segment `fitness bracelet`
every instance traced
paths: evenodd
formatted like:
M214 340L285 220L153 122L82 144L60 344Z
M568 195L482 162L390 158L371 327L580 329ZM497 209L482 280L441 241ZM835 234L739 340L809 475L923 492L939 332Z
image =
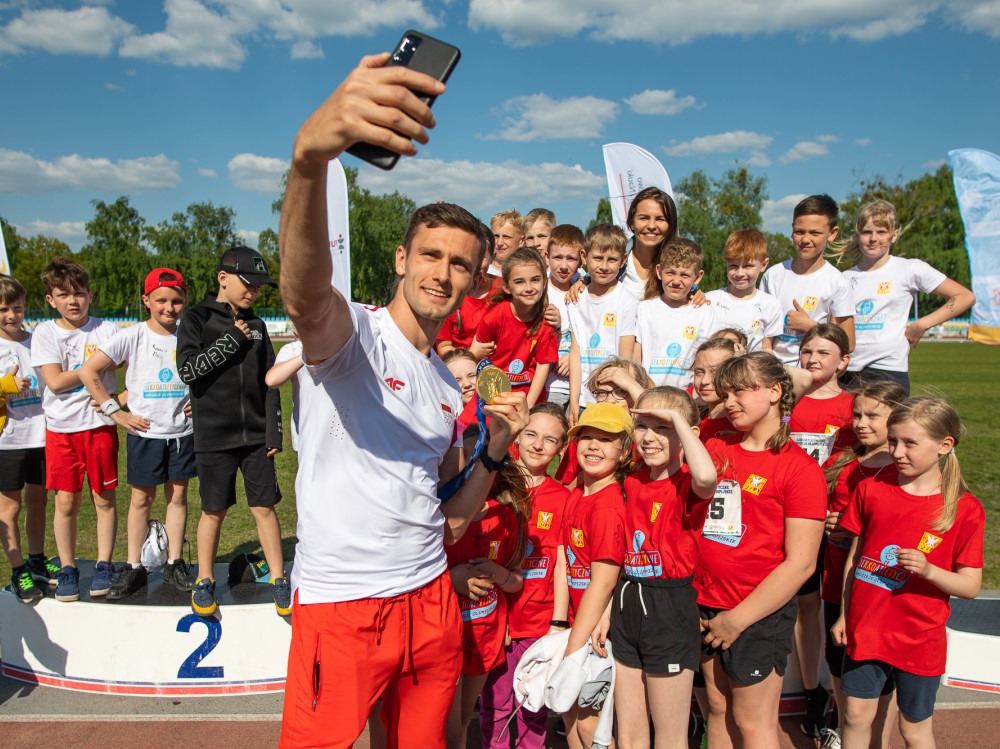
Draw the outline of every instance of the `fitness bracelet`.
M122 409L113 398L108 398L100 407L102 412L109 417L114 413Z
M502 460L496 461L490 457L485 449L479 454L479 460L486 470L490 472L496 472L501 470L509 463L511 459L509 454L505 454Z

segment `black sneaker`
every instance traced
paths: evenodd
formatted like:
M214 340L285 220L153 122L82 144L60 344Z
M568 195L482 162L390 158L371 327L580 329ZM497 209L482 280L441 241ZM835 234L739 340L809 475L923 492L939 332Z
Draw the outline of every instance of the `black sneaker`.
M128 562L122 569L108 590L106 596L108 600L119 600L130 596L147 585L147 572L144 567L134 568Z
M561 715L554 725L554 730L557 735L564 737L566 736L566 729L564 721Z
M61 567L49 559L43 558L34 558L30 557L25 559L25 563L33 576L37 578L42 578L46 581L48 585L53 586L57 585L57 578Z
M11 587L16 596L21 602L30 603L43 597L42 591L37 587L27 566L23 565L12 571Z
M175 562L167 562L163 571L163 579L164 583L168 584L181 591L188 592L194 589L196 580L194 575L190 573L183 559L179 559Z
M826 725L826 714L830 701L830 695L823 686L819 684L816 688L805 691L806 701L806 714L800 727L804 734L816 740L821 740L823 736L822 732Z

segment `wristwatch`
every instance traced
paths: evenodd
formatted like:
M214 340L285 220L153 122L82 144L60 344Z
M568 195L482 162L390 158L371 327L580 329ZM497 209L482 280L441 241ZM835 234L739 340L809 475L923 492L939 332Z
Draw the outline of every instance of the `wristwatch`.
M479 456L479 460L486 470L492 473L502 470L511 460L510 455L505 453L503 459L499 461L496 461L489 456L487 450L483 449Z

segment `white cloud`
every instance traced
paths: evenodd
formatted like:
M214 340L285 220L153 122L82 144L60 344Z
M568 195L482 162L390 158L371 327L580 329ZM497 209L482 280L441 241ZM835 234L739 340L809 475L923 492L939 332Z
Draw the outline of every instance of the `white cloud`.
M325 56L321 47L311 41L305 40L301 40L292 44L291 51L291 59L323 59Z
M829 148L826 144L812 141L801 141L791 148L783 155L778 159L783 163L807 160L811 158L827 155L829 154Z
M213 178L218 176L216 171L212 169L206 168L199 168L198 171L199 176Z
M38 160L27 153L0 148L0 193L39 193L78 189L94 191L131 193L168 190L180 183L178 162L172 161L162 154L134 159L123 159L113 162L106 158L86 158L77 154L60 157L53 161Z
M686 142L673 142L662 149L667 155L676 157L700 155L711 153L726 153L744 150L749 150L760 152L766 149L774 139L770 136L750 131L744 131L740 130L698 137Z
M790 194L776 201L769 200L765 201L761 209L764 231L784 233L789 233L792 222L792 216L795 206L808 195L803 194Z
M615 102L590 96L554 100L545 94L534 94L527 96L516 97L504 103L502 110L514 114L504 120L505 127L501 131L483 137L487 139L500 139L522 142L536 140L561 139L585 139L601 137L603 127L614 121L619 107Z
M861 138L859 139L855 139L854 142L857 146L864 147L871 143L871 138Z
M815 137L816 141L823 143L830 143L839 142L840 140L839 136L833 135L819 135Z
M948 159L942 158L941 159L931 160L926 162L921 165L921 168L928 170L935 171L948 163Z
M695 97L690 95L678 98L674 89L668 90L652 90L649 89L625 99L625 103L635 112L639 114L656 115L674 115L696 104Z
M109 82L107 82L104 84L107 89L115 91L121 90L121 87L116 84Z
M236 234L240 239L244 245L256 249L258 246L260 231L244 230L236 230Z
M745 36L753 34L798 33L815 32L867 42L908 33L922 26L931 15L942 13L968 31L1000 36L1000 9L996 0L964 0L959 4L933 0L808 0L749 3L744 0L704 0L696 4L683 0L617 0L613 4L602 0L470 0L469 25L475 30L491 29L498 31L509 45L543 44L555 37L573 37L582 34L602 41L624 41L641 40L653 43L681 44L706 36Z
M496 163L463 161L447 162L435 159L414 158L401 160L392 173L362 166L359 176L361 185L377 193L399 190L420 205L440 200L458 203L473 212L494 211L501 207L547 205L566 200L597 198L606 186L606 176L594 174L577 165L572 166L558 163L526 164L511 161Z
M281 179L288 167L288 162L282 159L253 155L255 154L243 153L232 158L227 165L230 181L238 188L251 191L277 194L281 189Z
M768 156L763 151L752 151L749 159L745 162L747 166L754 167L761 167L761 168L770 166L772 162Z
M118 53L123 57L157 60L185 67L202 67L238 69L246 57L246 50L237 38L248 29L231 16L217 14L196 0L165 0L164 9L167 15L165 31L129 37L122 45Z
M84 7L70 11L54 8L36 10L26 9L0 30L0 50L12 53L32 49L36 49L55 54L72 54L108 56L122 39L135 29L132 25L109 13L106 9L97 7Z
M87 237L85 222L71 222L67 221L51 222L37 219L30 222L16 224L17 231L21 236L28 237L39 235L54 237L64 242L72 248L77 249L84 244Z

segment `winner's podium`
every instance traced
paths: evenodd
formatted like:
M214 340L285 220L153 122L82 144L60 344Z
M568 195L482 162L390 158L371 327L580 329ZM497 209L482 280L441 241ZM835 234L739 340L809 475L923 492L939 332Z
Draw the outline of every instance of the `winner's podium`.
M291 630L289 618L277 616L268 584L243 583L232 588L227 584L228 566L220 564L215 567L216 593L219 609L211 619L192 614L189 595L163 583L161 573L151 574L146 588L121 601L109 601L88 596L95 562L79 559L81 599L76 602L59 602L54 599L54 586L39 585L46 597L32 604L21 603L7 588L0 592L0 660L3 675L25 682L87 692L144 696L217 696L284 691Z
M945 686L1000 693L1000 598L979 598L971 600L951 598L951 609L946 631L948 648L946 670L941 682Z

